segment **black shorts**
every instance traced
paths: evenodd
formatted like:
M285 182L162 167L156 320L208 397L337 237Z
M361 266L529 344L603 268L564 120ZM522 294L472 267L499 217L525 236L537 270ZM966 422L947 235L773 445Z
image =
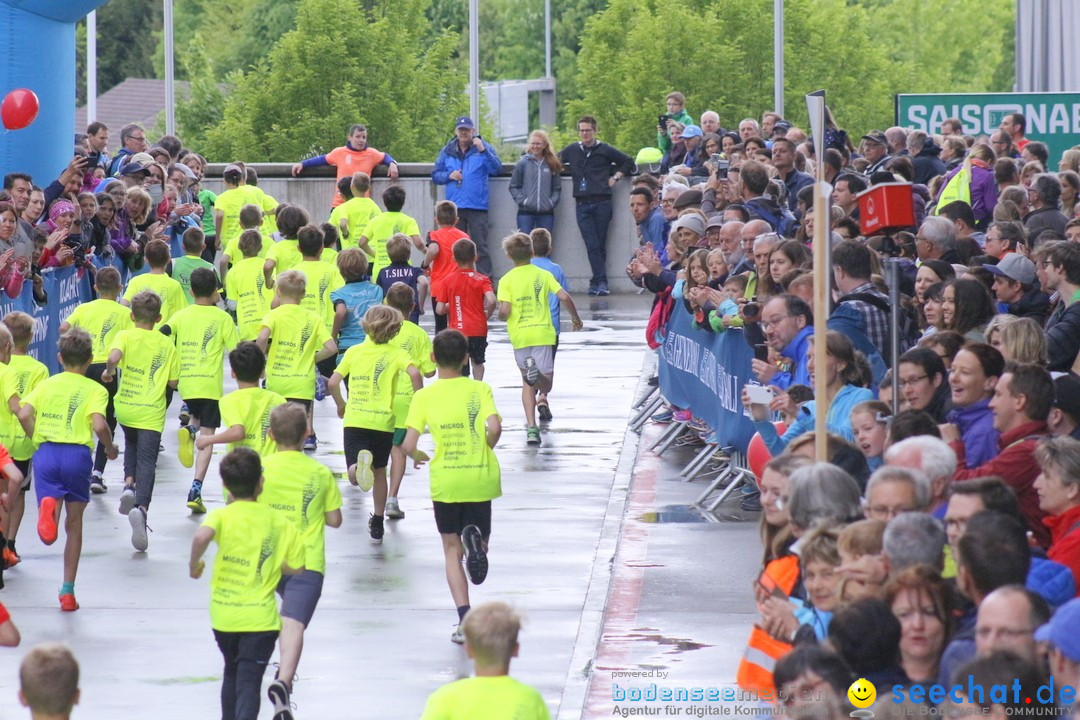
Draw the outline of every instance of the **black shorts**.
M468 354L472 362L482 365L486 363L486 351L488 344L487 336L481 337L467 337Z
M491 529L491 501L451 503L433 501L434 514L437 528L440 534L451 534L460 535L463 529L469 525L476 525L481 533L482 537L486 540L490 537Z
M23 482L21 488L21 492L25 493L29 490L31 483L31 459L21 460L12 459L12 461L23 475Z
M372 454L372 469L381 469L387 466L393 443L394 431L380 431L363 428L344 427L344 440L346 463L347 468L356 464L358 455L361 450L369 450Z
M335 371L340 357L341 357L342 353L340 353L324 359L316 363L316 368L319 374L324 378L329 379Z
M221 419L218 400L208 399L187 399L186 401L190 415L199 421L199 427L215 429L221 427Z

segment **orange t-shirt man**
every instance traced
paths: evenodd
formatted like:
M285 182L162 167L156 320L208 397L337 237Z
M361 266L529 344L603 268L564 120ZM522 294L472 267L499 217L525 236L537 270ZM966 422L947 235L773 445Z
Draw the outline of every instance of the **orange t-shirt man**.
M351 127L346 146L334 148L330 153L309 158L293 166L292 171L293 176L297 176L305 169L328 165L336 167L337 174L336 182L346 177L352 177L354 173L362 172L372 177L375 166L382 164L388 165L388 175L392 179L397 177L397 163L389 154L367 146L367 129L362 125L355 125ZM331 207L336 207L346 200L336 191Z

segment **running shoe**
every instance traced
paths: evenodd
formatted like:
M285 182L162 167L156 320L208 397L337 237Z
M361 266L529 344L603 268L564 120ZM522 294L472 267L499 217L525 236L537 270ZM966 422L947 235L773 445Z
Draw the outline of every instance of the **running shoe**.
M368 525L370 540L372 544L382 544L384 533L384 518L373 514L369 516L369 521Z
M539 369L536 364L535 359L531 357L527 357L524 362L524 370L525 368L524 379L529 386L534 386L538 383L541 374Z
M20 563L21 559L10 546L5 546L2 551L2 560L4 569L9 569Z
M673 419L677 422L681 422L685 423L690 421L692 418L692 414L690 410L675 410L673 413Z
M667 424L672 422L674 415L672 411L669 409L654 413L650 418L651 421L660 424Z
M92 473L90 487L91 493L96 494L105 494L107 491L107 487L103 477L102 473L95 470Z
M360 451L357 458L356 473L357 482L361 490L365 492L370 491L374 484L374 474L372 466L373 458L371 451L365 449Z
M537 412L539 420L546 422L552 420L553 416L548 403L545 399L537 402Z
M317 437L315 435L311 435L306 438L303 447L304 451L312 452L317 449L318 441Z
M127 516L135 505L135 499L136 499L134 486L125 486L125 487L121 494L119 504L119 513Z
M188 425L190 421L191 417L190 413L189 408L186 402L181 405L179 416L179 420L182 427Z
M610 291L606 282L598 283L596 293L597 296L610 296Z
M461 537L465 552L465 564L467 573L471 582L475 585L483 584L488 571L488 561L484 547L481 533L478 527L474 525L468 525L463 529Z
M456 644L464 644L465 640L465 636L460 622L456 627L454 631L451 636L451 641Z
M195 429L188 425L184 425L177 431L178 443L178 457L181 464L186 468L190 468L194 466L195 450Z
M79 609L79 605L73 593L64 593L59 595L59 602L61 610L65 612L72 612Z
M201 497L201 492L193 486L189 492L189 493L186 505L191 510L193 514L206 514L206 509L204 503Z
M272 716L273 720L294 720L290 697L291 693L287 685L281 679L275 679L269 686L267 691L268 697L273 707L273 712Z
M398 498L388 498L385 507L385 517L389 519L402 519L405 517L405 513L400 508Z
M131 541L134 548L140 552L145 552L148 547L148 530L146 522L146 511L140 507L135 507L128 513L128 517L132 530Z
M56 540L58 536L58 528L56 518L56 499L51 497L46 497L41 500L39 507L39 515L37 527L39 536L44 544L49 545L53 544Z
M326 378L316 370L315 381L315 394L314 398L317 402L323 400L328 394L328 387Z
M539 428L535 426L527 427L527 444L537 446L541 445L541 437Z

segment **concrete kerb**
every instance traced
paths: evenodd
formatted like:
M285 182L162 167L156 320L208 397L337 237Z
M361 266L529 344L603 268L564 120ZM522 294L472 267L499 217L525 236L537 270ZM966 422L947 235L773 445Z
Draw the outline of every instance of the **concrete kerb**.
M640 436L627 424L621 452L613 477L611 491L597 547L593 566L576 639L556 718L560 720L579 720L583 714L595 657L601 639L614 562L621 536L627 501L640 446ZM630 403L647 391L646 380L655 373L657 362L656 353L645 353L641 378Z

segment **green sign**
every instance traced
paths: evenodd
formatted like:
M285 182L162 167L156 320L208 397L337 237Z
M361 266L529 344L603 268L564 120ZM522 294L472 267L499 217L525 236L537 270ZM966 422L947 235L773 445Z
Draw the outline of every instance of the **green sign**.
M963 133L977 137L989 135L998 128L1006 115L1017 111L1026 117L1026 138L1045 142L1049 147L1050 167L1046 170L1057 171L1057 163L1064 151L1080 143L1080 93L982 93L978 94L900 94L896 96L896 121L899 126L923 130L932 134L940 133L945 119L959 118L963 125Z

